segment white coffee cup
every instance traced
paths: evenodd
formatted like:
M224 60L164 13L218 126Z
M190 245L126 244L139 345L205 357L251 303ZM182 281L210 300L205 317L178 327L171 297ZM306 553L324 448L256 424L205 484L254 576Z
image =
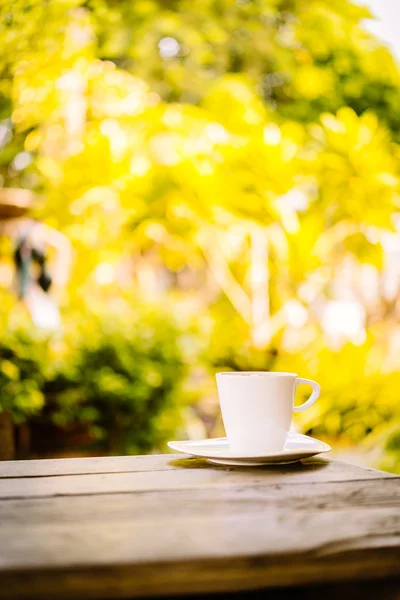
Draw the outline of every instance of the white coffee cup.
M310 407L318 399L320 392L320 385L312 380L300 378L294 373L276 372L223 372L216 375L218 391L224 425L231 452L244 456L254 456L283 451L291 423L292 413L302 411ZM313 391L309 399L300 406L294 406L294 400L296 387L303 384L310 385Z

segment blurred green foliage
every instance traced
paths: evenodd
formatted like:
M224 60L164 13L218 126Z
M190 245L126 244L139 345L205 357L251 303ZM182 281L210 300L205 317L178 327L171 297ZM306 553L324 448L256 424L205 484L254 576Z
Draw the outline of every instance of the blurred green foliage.
M11 330L0 346L0 410L10 411L17 424L33 417L39 418L41 424L53 424L63 430L70 430L76 425L85 426L87 433L86 451L105 451L111 453L147 453L155 447L161 448L179 424L182 401L182 382L187 369L180 340L180 333L173 319L159 305L156 309L148 306L129 311L131 320L127 323L121 315L106 318L89 313L79 315L81 325L67 330L62 338L51 336L44 337L32 328Z
M41 369L39 344L30 375L21 370L22 351L13 339L4 343L4 404L18 418L40 410L44 395L52 417L60 425L80 420L89 424L99 445L114 450L117 436L123 451L146 451L159 442L161 417L172 424L176 414L170 402L187 366L186 402L197 400L212 422L207 401L212 395L216 414L215 387L209 382L215 369L283 369L318 379L324 392L320 402L297 420L302 430L352 443L370 442L388 450L385 466L398 469L397 434L400 419L397 389L399 322L399 274L389 270L398 237L400 151L399 142L400 70L387 49L362 28L368 11L345 0L207 0L139 1L72 0L58 1L18 0L0 7L1 134L0 173L4 187L25 187L40 193L45 200L36 215L66 234L74 246L75 258L68 288L61 300L64 321L73 324L54 347L54 373ZM130 306L152 304L155 300L179 320L179 333L188 336L183 354L174 347L176 337L163 317L149 331L150 347L144 343L140 317ZM80 338L80 313L87 318L101 306L99 325ZM126 320L115 330L103 329L117 314ZM24 401L25 379L29 378L30 402ZM18 320L14 309L8 308L11 323ZM137 427L147 410L147 426ZM129 299L122 310L118 299L123 296Z
M181 384L186 370L178 338L178 332L171 320L159 308L156 314L146 311L132 315L134 322L126 323L119 318L97 320L90 331L85 325L85 334L74 351L70 361L65 364L45 386L45 393L48 398L48 408L52 413L52 421L61 426L80 422L88 425L96 448L115 453L147 453L155 447L161 448L180 422L179 411L181 407Z
M43 390L46 377L45 373L48 360L47 343L31 337L27 330L18 330L3 336L0 345L0 410L11 411L16 424L30 416L39 413L43 408L45 401Z

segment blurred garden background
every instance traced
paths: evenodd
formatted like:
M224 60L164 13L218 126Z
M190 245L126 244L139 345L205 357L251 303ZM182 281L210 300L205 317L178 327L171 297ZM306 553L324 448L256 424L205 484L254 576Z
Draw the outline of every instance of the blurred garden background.
M400 70L390 51L363 26L369 10L346 0L18 0L0 5L0 412L0 456L23 458L165 451L167 439L223 436L214 380L218 370L284 370L317 380L322 386L321 400L309 410L294 417L296 429L330 442L339 453L353 452L359 461L393 471L400 471Z

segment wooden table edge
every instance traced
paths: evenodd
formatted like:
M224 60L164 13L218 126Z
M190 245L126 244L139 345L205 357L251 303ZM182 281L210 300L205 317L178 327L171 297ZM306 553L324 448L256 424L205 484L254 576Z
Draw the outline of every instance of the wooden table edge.
M268 557L258 555L223 559L219 558L173 562L137 563L98 567L75 567L48 569L17 569L0 572L0 600L22 599L43 600L57 598L61 600L127 598L241 591L249 591L266 588L286 587L359 581L377 581L389 578L399 582L400 593L400 547L392 548L372 548L368 552L356 550L321 556L312 553L301 556L291 555Z

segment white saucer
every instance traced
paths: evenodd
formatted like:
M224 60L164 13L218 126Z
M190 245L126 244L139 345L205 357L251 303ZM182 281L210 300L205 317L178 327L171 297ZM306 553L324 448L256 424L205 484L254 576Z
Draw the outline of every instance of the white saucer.
M285 446L282 451L259 456L241 456L235 453L230 452L227 438L210 439L191 441L174 441L168 442L168 446L172 449L194 456L207 458L210 462L218 464L240 466L255 466L292 463L321 453L329 452L331 448L328 444L308 436L293 432L289 432Z

